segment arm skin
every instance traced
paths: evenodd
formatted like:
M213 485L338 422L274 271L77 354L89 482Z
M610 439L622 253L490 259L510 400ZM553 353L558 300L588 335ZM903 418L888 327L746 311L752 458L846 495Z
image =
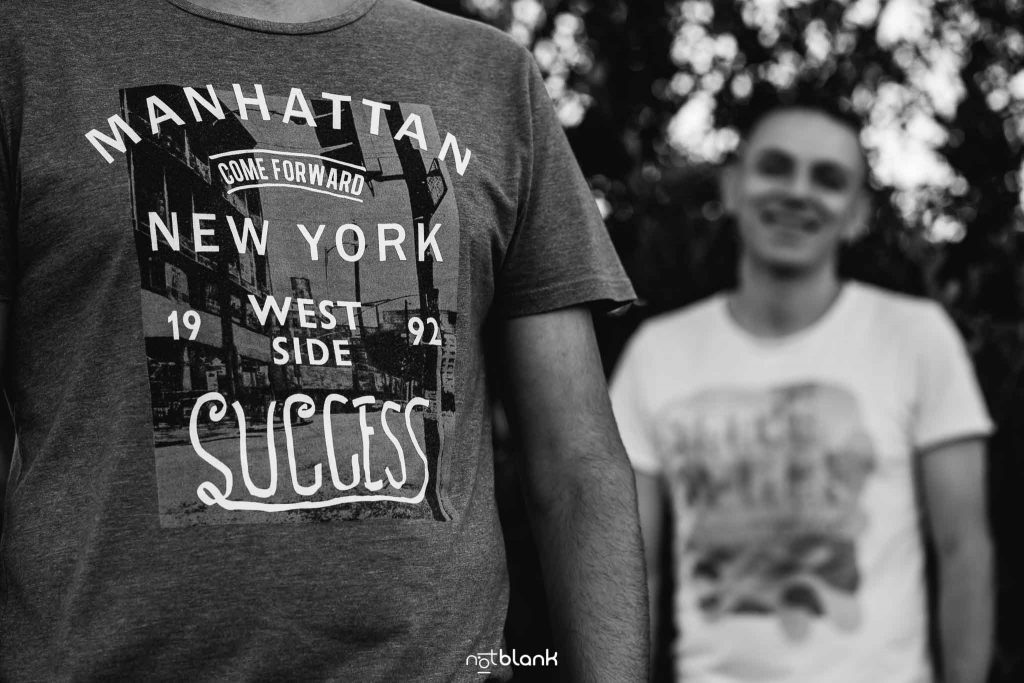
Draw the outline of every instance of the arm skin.
M5 497L6 483L11 461L13 441L13 427L11 423L3 388L5 384L4 364L6 356L6 344L9 326L9 313L10 305L6 302L0 302L0 520L2 520L2 514Z
M647 680L648 621L643 561L633 476L613 418L589 312L579 307L504 321L506 402L512 434L517 443L530 523L537 541L559 657L558 680L626 682Z
M920 475L929 530L935 542L939 577L939 603L938 610L943 678L944 683L983 683L987 678L991 662L993 630L993 595L992 546L988 529L985 488L985 445L979 438L943 444L922 453Z
M662 576L661 557L665 531L663 521L665 498L660 479L656 476L641 472L635 472L639 511L647 573L650 620L650 665L653 672L660 653L659 649L662 645L660 616L665 583Z

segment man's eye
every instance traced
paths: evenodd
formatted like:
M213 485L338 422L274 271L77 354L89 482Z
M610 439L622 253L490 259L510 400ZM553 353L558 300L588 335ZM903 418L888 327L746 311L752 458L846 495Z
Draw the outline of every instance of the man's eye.
M827 189L836 191L845 189L849 183L848 174L842 169L831 166L823 166L814 169L812 177L818 184Z
M793 167L792 161L784 156L771 154L761 157L758 161L756 165L757 170L762 174L776 176L789 174Z

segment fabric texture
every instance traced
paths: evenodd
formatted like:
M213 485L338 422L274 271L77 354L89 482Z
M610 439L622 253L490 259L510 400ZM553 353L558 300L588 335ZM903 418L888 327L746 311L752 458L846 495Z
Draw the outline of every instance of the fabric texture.
M295 29L198 13L189 2L97 2L82 6L45 1L1 4L0 296L13 296L8 383L17 414L20 454L11 486L3 540L4 581L0 622L0 678L7 680L482 680L469 656L500 648L508 593L503 543L495 505L484 323L574 305L609 306L634 296L528 53L499 31L400 0L356 2L359 12ZM507 679L509 667L494 666L489 675Z
M21 97L13 93L10 101L0 101L0 301L9 301L13 296L16 283L17 260L15 228L17 223L18 199L20 195L20 179L18 171L18 141L20 137L20 125ZM10 89L22 65L19 52L14 51L5 62L5 67L0 73L0 80L5 92Z
M919 511L914 498L914 459L920 451L952 439L986 436L992 428L961 339L939 306L849 281L829 311L811 327L783 339L757 339L735 324L723 294L645 323L629 343L612 381L612 402L626 449L636 469L665 479L674 521L675 614L679 635L674 652L678 679L697 683L788 682L817 681L843 683L876 680L910 683L932 680L926 652L926 612Z

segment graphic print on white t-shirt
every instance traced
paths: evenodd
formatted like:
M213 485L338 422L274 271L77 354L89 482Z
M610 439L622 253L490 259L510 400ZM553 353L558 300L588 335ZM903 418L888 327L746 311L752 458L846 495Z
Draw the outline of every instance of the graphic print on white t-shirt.
M654 422L679 526L676 533L686 552L682 580L693 594L697 608L706 620L716 622L738 616L758 616L776 621L788 641L799 642L807 636L814 620L828 620L839 631L856 631L863 620L857 594L861 582L856 545L868 522L861 495L877 463L876 449L865 428L862 414L854 395L843 387L821 383L798 383L762 389L711 388L664 407Z
M133 133L122 139L131 186L133 228L139 261L143 332L150 380L159 518L162 526L239 523L310 522L375 518L450 520L439 477L443 441L454 420L459 225L448 163L463 173L466 160L452 140L442 140L429 106L292 88L275 93L259 84L188 87L156 85L121 90L121 119ZM100 153L110 156L110 139L90 138Z

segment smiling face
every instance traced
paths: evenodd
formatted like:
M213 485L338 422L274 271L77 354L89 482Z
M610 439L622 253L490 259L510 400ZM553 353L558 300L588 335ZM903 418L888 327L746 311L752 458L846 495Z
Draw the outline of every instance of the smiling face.
M779 110L766 116L754 129L745 144L738 162L726 169L723 179L724 208L736 217L743 249L743 257L751 265L780 274L797 275L825 268L834 268L838 247L843 240L853 238L864 226L869 204L864 185L866 169L855 130L822 112L795 108Z

